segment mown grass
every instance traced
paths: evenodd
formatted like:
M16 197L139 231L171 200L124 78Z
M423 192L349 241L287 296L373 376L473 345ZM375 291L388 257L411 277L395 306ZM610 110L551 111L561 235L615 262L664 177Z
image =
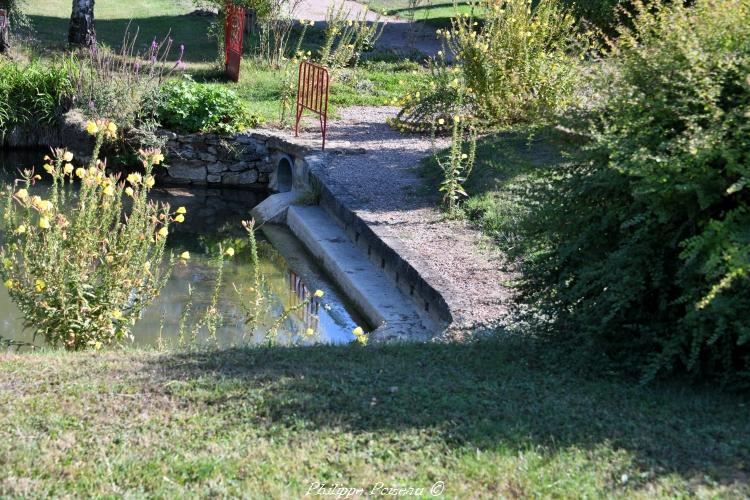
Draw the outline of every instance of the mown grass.
M464 187L469 196L462 201L460 213L473 223L489 236L500 242L505 251L513 244L510 235L504 233L503 228L507 227L508 219L518 212L517 200L513 198L509 188L533 171L550 168L561 162L569 161L566 151L572 151L578 146L576 138L558 129L550 127L533 130L512 130L488 135L478 141L476 163ZM418 172L425 181L422 194L436 199L442 174L434 158L427 158L418 168Z
M743 497L750 493L747 481L750 455L750 422L746 397L720 393L713 388L691 388L678 383L643 388L615 373L572 369L569 357L528 339L509 338L464 344L384 345L366 347L259 348L165 353L143 351L73 354L57 352L0 356L0 496L276 496L304 495L313 481L369 489L378 483L428 488L437 481L444 481L446 497L671 497L695 494Z

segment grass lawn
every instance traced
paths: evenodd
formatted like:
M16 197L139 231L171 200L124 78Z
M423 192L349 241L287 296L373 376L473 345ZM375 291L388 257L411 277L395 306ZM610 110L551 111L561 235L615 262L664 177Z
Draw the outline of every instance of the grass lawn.
M678 384L642 387L618 374L573 370L567 354L556 353L530 339L507 339L464 344L390 345L359 347L260 348L174 353L138 351L73 354L58 352L0 355L0 496L251 496L298 496L315 482L370 489L376 485L428 487L442 480L447 497L671 497L687 495L750 496L750 423L747 398Z
M506 218L514 215L516 201L509 198L508 186L534 170L549 168L567 159L564 151L576 146L572 137L551 127L534 132L512 131L489 135L478 141L476 162L470 177L464 185L469 197L462 202L462 213L487 234L499 241L504 249L514 244L508 240L502 230ZM435 203L439 201L436 195L442 175L434 159L427 159L418 168L418 172L425 180L422 194L435 198Z
M276 124L280 117L280 93L282 85L282 72L263 65L248 56L242 63L240 83L228 82L216 68L217 47L215 41L207 35L212 18L190 14L196 9L192 0L134 0L127 2L116 0L97 0L95 10L98 41L118 50L129 23L131 32L139 29L138 47L144 51L154 38L160 41L169 33L174 41L173 60L177 58L178 46L185 45L186 72L199 80L230 87L246 100L251 110L264 118L267 123ZM341 71L331 84L331 105L334 116L337 107L356 105L382 105L396 97L400 97L428 75L419 64L408 62L379 61L375 59L361 64L357 69ZM67 34L70 11L70 0L27 0L25 11L33 24L34 52L52 58L67 50ZM323 40L319 29L310 29L307 35L305 49L314 51Z

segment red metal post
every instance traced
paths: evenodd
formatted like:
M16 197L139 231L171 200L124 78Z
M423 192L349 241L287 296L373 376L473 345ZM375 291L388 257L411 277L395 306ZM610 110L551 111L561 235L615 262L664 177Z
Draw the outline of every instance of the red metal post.
M297 104L295 128L295 136L298 136L299 124L304 110L306 109L318 115L320 123L323 142L321 147L324 151L327 131L327 117L329 94L329 85L330 81L328 69L322 66L306 61L300 63L298 78Z
M225 33L225 70L227 75L235 81L239 81L240 65L242 54L243 41L246 18L245 8L227 1L226 8Z

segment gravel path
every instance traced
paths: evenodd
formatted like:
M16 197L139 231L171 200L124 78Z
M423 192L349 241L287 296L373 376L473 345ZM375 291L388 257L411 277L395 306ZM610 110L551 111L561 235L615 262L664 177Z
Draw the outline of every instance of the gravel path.
M421 22L411 22L407 19L391 16L381 16L379 21L386 23L382 36L376 44L376 48L389 50L401 54L408 54L415 51L427 56L433 56L442 49L440 41L436 37L435 29ZM333 3L329 0L303 0L293 13L297 17L314 21L320 26L325 24L326 14L329 5ZM344 9L349 12L349 19L361 15L365 10L365 5L349 0L343 0ZM368 10L366 14L366 20L373 22L379 18L375 12ZM343 2L335 2L336 7Z
M340 118L330 124L326 151L330 153L326 174L328 178L347 191L352 201L348 204L386 243L395 242L406 252L402 256L441 293L447 302L455 321L452 329L477 329L501 322L508 310L510 291L503 285L512 275L504 268L502 258L480 233L461 221L449 220L424 196L419 194L423 182L415 173L413 167L432 151L431 138L412 134L405 135L393 130L385 124L387 118L395 115L398 110L392 107L354 107L340 110ZM294 141L319 147L320 137L316 128L312 127ZM440 148L448 146L448 141L441 139L435 145Z

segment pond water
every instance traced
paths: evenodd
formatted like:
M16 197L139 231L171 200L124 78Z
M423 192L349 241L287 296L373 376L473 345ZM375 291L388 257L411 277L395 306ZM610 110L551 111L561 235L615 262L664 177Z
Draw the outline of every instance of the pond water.
M158 188L152 191L153 199L188 208L185 223L172 225L167 248L176 254L188 250L192 257L185 265L177 265L165 288L133 329L134 344L144 346L177 345L182 318L187 317L182 337L192 342L195 330L197 343L209 342L206 328L196 331L193 327L205 313L211 302L217 280L219 247L236 249L235 256L225 261L218 306L223 322L210 342L223 346L267 343L267 332L284 311L300 303L318 288L327 292L323 298L288 316L278 329L273 339L280 344L345 343L354 340L351 330L364 322L343 302L341 293L329 282L311 259L299 249L294 249L295 254L284 256L258 232L261 275L265 280L264 294L268 305L267 310L252 332L248 328L242 302L249 299L241 293L254 285L254 274L249 255L249 241L240 221L250 218L249 211L265 197L264 193L246 190L211 189L192 187ZM41 338L34 339L32 330L24 330L21 315L4 287L0 291L0 338L43 345ZM18 169L41 164L44 152L0 152L0 189L18 177ZM39 185L32 194L45 196L44 187ZM305 263L298 269L292 269L287 261ZM188 303L190 314L184 314Z

